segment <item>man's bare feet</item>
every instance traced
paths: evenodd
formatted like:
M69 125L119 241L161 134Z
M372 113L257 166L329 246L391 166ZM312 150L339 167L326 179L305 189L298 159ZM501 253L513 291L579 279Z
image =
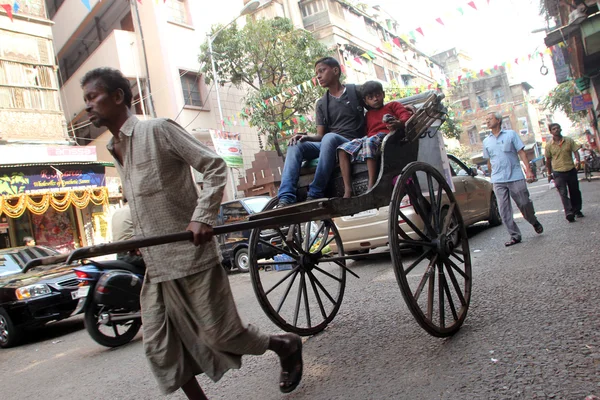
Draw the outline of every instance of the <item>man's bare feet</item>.
M344 193L343 198L351 198L352 196L352 190L350 189L351 190L346 189Z

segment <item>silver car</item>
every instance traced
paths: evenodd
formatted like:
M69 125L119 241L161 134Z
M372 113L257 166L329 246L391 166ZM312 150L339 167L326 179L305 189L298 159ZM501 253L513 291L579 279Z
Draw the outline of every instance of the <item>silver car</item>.
M492 184L488 179L479 175L476 169L468 167L454 156L448 155L454 188L454 193L462 215L465 225L471 225L481 221L488 221L491 226L501 225L501 220L496 199L492 189ZM389 206L376 209L367 210L351 216L347 216L334 219L343 243L345 253L350 254L366 253L371 249L388 245L389 213ZM400 206L405 208L403 212L418 228L423 229L423 224L406 198ZM416 240L417 236L406 223L402 223L401 228L410 236ZM335 246L332 246L332 250L336 251Z

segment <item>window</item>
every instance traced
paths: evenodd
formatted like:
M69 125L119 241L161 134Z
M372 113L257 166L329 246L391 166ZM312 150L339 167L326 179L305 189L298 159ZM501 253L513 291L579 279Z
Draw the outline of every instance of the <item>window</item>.
M504 98L504 91L500 88L496 87L498 88L493 88L492 91L495 103L496 104L500 104L504 103L505 99Z
M249 214L244 207L238 200L234 202L228 203L221 206L222 218L224 224L228 224L232 223L246 220Z
M246 200L245 199L246 206L250 208L254 214L255 213L261 212L270 200L270 198L266 197L253 197L255 198L250 198Z
M201 86L201 75L193 72L187 71L180 71L179 70L183 96L185 105L191 106L202 107L203 105L200 88Z
M468 130L469 142L472 146L473 145L478 143L477 132L477 128L475 127L473 127Z
M461 100L461 103L463 110L470 110L472 109L470 99L466 98L466 99Z
M384 68L381 66L374 63L374 67L377 79L381 80L382 81L386 81L387 83L387 79Z
M477 94L477 97L479 108L488 108L489 106L488 102L486 98L485 94L481 93L482 94Z
M166 3L170 11L170 19L174 22L185 24L190 24L189 16L188 14L186 0L167 0Z
M410 86L412 81L413 77L412 75L407 75L403 74L402 76L401 74L402 80L402 81L405 87L406 87Z
M301 7L303 17L307 17L313 15L322 11L326 10L325 0L316 0L311 2L303 4Z
M449 163L451 171L451 175L454 176L468 176L469 174L468 170L465 169L462 165L458 163L454 160L450 158L448 158Z

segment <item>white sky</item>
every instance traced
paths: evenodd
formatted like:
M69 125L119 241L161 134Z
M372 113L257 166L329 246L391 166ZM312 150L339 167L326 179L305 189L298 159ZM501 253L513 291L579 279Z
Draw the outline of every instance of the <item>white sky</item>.
M539 13L539 0L488 0L474 0L477 10L468 5L469 0L429 0L425 1L389 0L362 0L371 5L379 5L399 22L401 31L410 31L422 26L424 34L416 33L418 48L430 55L454 47L464 50L473 60L473 69L477 70L489 68L507 62L514 63L514 59L535 52L543 52L546 48L543 41L545 32L531 33L532 30L545 27L546 23ZM534 88L531 92L536 95L546 95L556 84L550 58L546 54L545 59L550 71L545 77L540 74L541 61L536 59L520 67L514 67L513 71L521 80L529 82ZM464 16L459 15L458 6L464 10ZM444 23L444 27L435 20L439 17Z

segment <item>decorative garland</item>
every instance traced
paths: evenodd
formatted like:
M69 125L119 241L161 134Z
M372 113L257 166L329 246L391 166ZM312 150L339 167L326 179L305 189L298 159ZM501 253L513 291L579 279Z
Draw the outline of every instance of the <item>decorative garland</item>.
M65 192L61 192L40 194L22 194L15 196L0 196L0 215L5 214L11 218L19 218L27 210L36 215L43 215L50 207L59 212L65 212L72 205L80 209L86 208L90 202L96 205L107 205L109 200L108 187L80 190L70 190ZM36 201L33 197L41 199ZM81 195L76 194L80 191Z

